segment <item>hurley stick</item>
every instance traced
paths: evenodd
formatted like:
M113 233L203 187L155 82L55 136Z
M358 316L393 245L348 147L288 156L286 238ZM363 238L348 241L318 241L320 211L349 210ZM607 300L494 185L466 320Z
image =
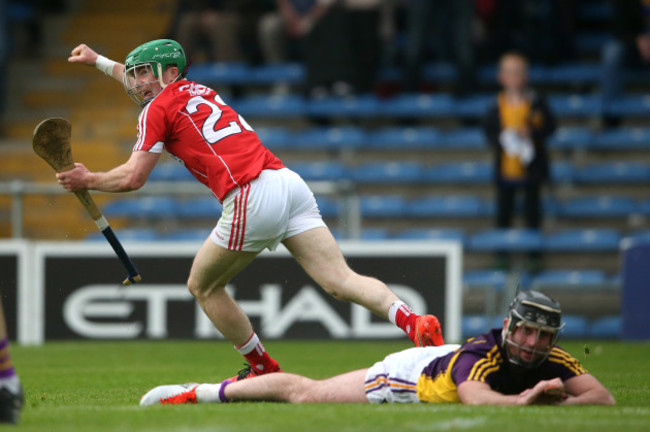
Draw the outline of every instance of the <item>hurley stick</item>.
M75 167L70 147L71 125L67 119L61 118L48 118L37 125L34 131L32 145L35 153L48 163L57 172L63 172L71 170ZM121 261L128 273L127 278L123 281L123 285L129 285L140 281L141 277L100 210L87 190L73 192L90 215Z

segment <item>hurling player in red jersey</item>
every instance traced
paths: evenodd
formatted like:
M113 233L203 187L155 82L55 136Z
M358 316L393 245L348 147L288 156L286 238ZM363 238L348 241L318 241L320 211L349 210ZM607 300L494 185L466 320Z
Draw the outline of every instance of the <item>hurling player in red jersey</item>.
M392 354L371 367L316 381L296 374L282 373L261 376L239 382L228 380L215 384L190 384L157 386L141 397L140 405L199 403L218 403L242 401L272 401L296 403L319 402L356 403L460 403L474 405L614 405L615 401L610 392L573 357L555 343L562 328L560 304L542 293L531 291L521 291L512 302L502 327L470 339L462 345L449 344L435 347L416 347Z
M110 192L124 192L142 188L164 149L181 163L222 202L224 211L216 226L195 257L188 280L188 288L217 329L228 339L250 364L239 376L246 377L280 370L278 363L265 351L248 318L226 290L226 284L266 248L273 250L281 242L304 269L324 290L335 298L359 304L400 327L417 346L439 345L443 343L439 322L434 315L417 315L384 284L375 278L359 275L349 268L335 240L323 221L312 192L301 178L289 169L263 145L249 124L229 106L210 88L185 79L187 64L183 48L173 40L164 39L148 42L138 47L127 56L124 65L101 56L84 44L73 49L69 62L94 66L116 80L122 81L129 96L143 108L138 121L138 137L131 156L125 163L106 172L92 172L78 162L73 170L57 174L58 182L70 192L88 189Z

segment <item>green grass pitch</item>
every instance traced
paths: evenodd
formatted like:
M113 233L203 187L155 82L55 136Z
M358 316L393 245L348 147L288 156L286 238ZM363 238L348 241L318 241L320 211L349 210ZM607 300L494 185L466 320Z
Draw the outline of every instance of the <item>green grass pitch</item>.
M474 407L457 404L369 405L318 404L310 405L295 405L272 403L255 403L138 407L139 397L148 389L159 384L194 382L216 382L235 373L243 362L228 343L211 341L107 342L83 341L77 342L48 343L40 347L11 346L13 361L24 385L26 401L18 431L152 431L261 431L337 431L462 431L467 430L492 431L650 431L650 343L587 342L589 354L585 354L585 343L568 341L560 344L582 361L586 368L611 390L617 401L616 407ZM386 342L297 341L265 341L267 348L286 370L316 378L322 378L354 369L366 367L390 353L410 346L405 340Z

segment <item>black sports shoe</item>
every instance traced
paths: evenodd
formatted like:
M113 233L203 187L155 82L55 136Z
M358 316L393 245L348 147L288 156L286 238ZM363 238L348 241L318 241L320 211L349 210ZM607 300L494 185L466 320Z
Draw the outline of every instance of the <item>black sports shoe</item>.
M238 371L237 375L226 380L231 382L238 381L251 378L262 374L254 368L248 363L244 363L244 367ZM275 362L275 367L268 372L263 372L265 373L282 372L282 369Z
M24 400L24 395L21 386L16 393L10 391L8 387L2 387L0 390L0 423L6 423L17 424L19 421L21 411Z
M237 375L228 379L230 382L237 381L245 379L256 376L258 375L257 371L248 363L245 363L243 368L238 371Z

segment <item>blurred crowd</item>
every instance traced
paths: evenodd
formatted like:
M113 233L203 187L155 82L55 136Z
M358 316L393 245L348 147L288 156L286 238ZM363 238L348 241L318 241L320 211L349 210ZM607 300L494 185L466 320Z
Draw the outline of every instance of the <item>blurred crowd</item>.
M578 60L575 42L579 24L579 9L588 2L581 0L223 0L177 0L170 25L165 34L151 35L176 39L183 45L193 62L243 62L253 65L270 65L291 62L301 63L306 70L305 94L317 97L330 94L347 96L377 90L379 74L394 70L391 92L435 91L423 76L424 67L435 62L453 65L458 78L454 90L457 95L471 94L478 89L477 71L482 64L495 65L503 53L518 51L532 64L552 64ZM649 10L645 0L603 0L613 11L607 25L610 38L603 46L601 57L604 72L601 87L606 97L614 97L621 92L621 70L626 67L646 66L650 58L650 44L636 36L643 35L650 41ZM42 42L41 15L48 13L64 12L67 4L66 0L0 0L0 57L38 55ZM288 87L280 82L273 88L274 92L287 91Z
M572 0L333 0L180 0L167 36L179 41L195 61L247 62L253 64L277 64L289 61L302 63L307 73L306 92L315 97L331 94L347 95L372 91L376 84L378 71L392 68L399 71L398 89L404 91L427 91L422 75L423 66L433 61L446 62L454 65L458 74L458 95L476 91L477 81L475 76L478 64L495 63L504 52L518 50L534 63L552 63L570 59L574 54L573 44L576 2ZM281 82L274 91L284 90Z

